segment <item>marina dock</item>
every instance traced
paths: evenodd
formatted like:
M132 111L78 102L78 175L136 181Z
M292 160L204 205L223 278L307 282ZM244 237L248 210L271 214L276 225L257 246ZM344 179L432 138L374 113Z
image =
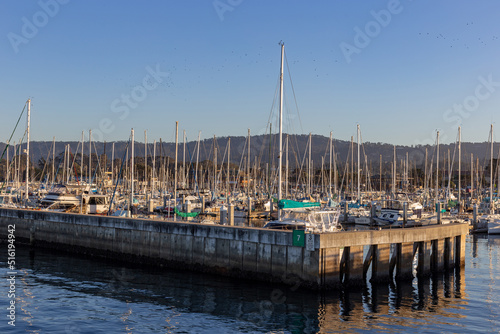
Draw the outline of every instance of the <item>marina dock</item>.
M366 279L378 282L413 279L414 262L418 276L425 276L452 268L464 266L465 252L465 238L469 230L469 225L460 223L420 227L326 233L308 233L221 225L139 219L30 210L0 208L0 238L6 239L8 226L15 225L15 242L24 242L35 246L51 248L96 257L159 266L187 269L255 280L284 283L290 285L299 284L315 289L329 289L347 285L354 286L363 285Z

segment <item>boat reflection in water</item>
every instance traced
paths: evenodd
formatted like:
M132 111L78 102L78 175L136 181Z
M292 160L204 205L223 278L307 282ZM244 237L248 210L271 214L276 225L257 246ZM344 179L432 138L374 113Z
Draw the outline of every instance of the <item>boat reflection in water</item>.
M465 293L464 269L421 279L414 279L413 283L396 283L381 285L369 284L365 287L323 292L311 291L302 286L299 277L288 277L290 286L277 285L238 280L198 273L170 270L159 268L144 268L77 257L39 249L31 250L24 248L18 250L19 286L20 297L19 307L30 314L29 322L20 319L16 327L28 330L46 329L57 325L61 316L68 317L67 323L76 323L79 328L97 328L114 332L127 326L143 333L188 331L203 332L220 327L222 332L255 332L280 331L296 333L335 332L345 330L367 330L398 331L430 329L440 332L456 332L464 329L456 323L463 317L462 310L467 304ZM54 297L58 299L59 306L53 304ZM149 319L147 328L143 327L145 319Z

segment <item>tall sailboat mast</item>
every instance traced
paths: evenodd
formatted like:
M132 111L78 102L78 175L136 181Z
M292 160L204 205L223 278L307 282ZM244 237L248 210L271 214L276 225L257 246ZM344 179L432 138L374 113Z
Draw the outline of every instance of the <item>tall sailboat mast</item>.
M131 180L130 185L130 203L129 208L130 212L130 216L132 216L132 210L134 194L134 130L132 127L131 132L131 150L130 169Z
M92 185L92 171L91 173L92 167L92 131L90 128L89 133L89 161L88 180L90 189Z
M285 144L286 142L286 155L285 160L286 158L285 169L285 198L289 198L289 187L288 183L289 177L288 178L289 172L289 165L288 152L288 148L289 138L287 133Z
M461 210L462 212L461 197L461 128L459 125L458 130L458 196L459 214Z
M145 159L144 162L145 166L144 173L144 185L145 193L147 193L148 181L147 162L148 162L147 155L147 130L144 130L144 136L145 140L144 147L145 151L144 155Z
M283 103L283 76L284 54L284 43L281 43L281 56L280 79L280 93L279 116L279 153L278 158L279 156L278 177L278 203L282 198L282 185L281 187L282 181L282 125ZM281 211L282 210L278 209L278 219L282 218L281 217Z
M436 144L437 148L436 157L436 174L435 187L436 187L435 191L436 199L435 197L436 203L437 203L439 195L439 183L438 179L439 173L439 131L437 131Z
M393 149L393 156L392 175L392 196L394 200L396 197L396 147L394 144Z
M332 186L331 188L332 182L332 132L330 132L329 145L329 193L328 191L329 196L327 197L331 198L332 196Z
M360 170L361 172L360 163L360 127L358 123L357 128L357 200L360 201Z
M490 147L490 213L493 213L493 124L491 124L490 131L491 142Z
M32 100L28 99L27 104L28 104L27 111L27 145L26 152L27 156L26 163L26 179L25 198L27 202L29 198L29 189L28 191L29 185L29 166L30 146L30 111L31 101Z
M82 131L81 138L82 147L81 150L80 172L80 178L83 185L83 164L84 158L83 160L84 152L84 131ZM54 176L54 169L55 151L55 138L54 136L54 142L53 159L52 173L53 175L52 180L53 178L53 183L55 183Z
M175 155L174 174L174 208L176 207L177 203L177 180L178 182L177 175L178 153L178 121L176 121L175 138ZM176 215L174 212L174 220L176 220Z

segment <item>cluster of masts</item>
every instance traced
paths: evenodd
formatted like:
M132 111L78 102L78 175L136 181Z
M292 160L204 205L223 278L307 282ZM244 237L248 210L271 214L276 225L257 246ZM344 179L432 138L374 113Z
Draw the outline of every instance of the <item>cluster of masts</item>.
M263 200L306 197L326 201L332 199L338 202L348 199L358 201L376 198L394 198L394 194L401 191L420 194L423 202L429 206L438 201L455 200L463 206L467 206L462 200L466 194L469 206L475 201L480 201L479 197L474 198L472 194L488 196L493 199L489 201L491 207L495 202L494 183L499 187L500 168L493 166L493 140L490 140L489 191L478 191L486 179L478 160L475 164L471 153L467 190L461 188L465 184L462 179L461 129L458 128L457 154L448 152L448 158L440 171L439 132L437 133L435 151L430 162L426 152L424 167L424 176L419 178L416 169L412 172L408 155L399 163L400 169L398 174L395 147L393 161L391 165L391 185L387 187L388 182L382 183L383 172L381 159L378 179L368 162L365 154L361 157L362 144L359 124L357 128L357 163L354 158L355 147L352 137L349 155L344 164L338 161L331 134L320 168L314 170L311 157L312 140L310 135L304 158L308 152L308 161L294 170L291 178L288 157L288 135L278 152L285 164L274 168L269 163L264 167L258 165L258 158L250 156L250 129L239 166L230 163L231 141L229 137L223 155L219 150L214 136L213 159L210 164L199 162L200 133L196 147L196 162L186 160L186 140L180 160L178 149L178 121L176 127L175 160L163 155L160 138L160 150L156 140L149 144L144 130L144 157L136 157L134 150L136 143L133 128L122 159L115 157L115 143L111 143L111 159L105 154L98 154L96 146L92 141L92 130L88 135L88 142L84 142L84 132L74 153L69 145L65 145L63 156L56 166L55 137L42 169L35 174L29 160L29 133L30 99L26 102L27 111L26 146L25 155L19 153L22 143L14 146L14 156L10 159L8 147L4 152L7 161L2 190L2 194L16 194L17 202L28 202L31 194L45 195L54 185L61 184L69 186L78 194L86 193L119 194L123 199L123 194L128 193L128 203L133 203L137 193L145 196L176 199L184 195L210 194L211 199L222 196L227 197L232 194L234 198L248 197ZM459 166L455 181L459 185L453 186L453 166ZM282 185L277 185L277 179L283 179ZM88 150L87 162L85 151L86 146ZM490 139L494 131L491 125ZM458 155L458 165L454 162ZM222 154L222 161L217 160ZM329 164L324 162L329 157Z
M425 206L431 206L440 201L447 203L449 199L455 199L461 208L466 206L463 200L466 193L462 186L461 128L458 128L458 186L452 187L453 167L455 163L455 152L452 160L448 151L448 165L440 172L439 133L437 131L435 151L429 164L426 150L423 177L418 174L417 167L412 171L408 157L399 164L402 168L398 175L395 146L393 160L391 164L391 184L383 183L382 155L380 158L379 180L364 154L361 158L362 143L359 124L357 128L357 162L354 161L354 142L352 137L349 155L344 164L337 158L331 132L327 150L321 160L321 169L314 169L311 156L312 140L309 134L307 163L305 151L301 165L292 171L289 167L288 151L289 137L283 142L282 117L283 111L283 84L284 44L281 43L280 91L279 102L279 135L277 155L278 167L274 168L270 150L269 163L262 167L257 158L250 155L250 129L238 167L231 163L230 137L221 162L216 159L220 155L214 136L213 159L210 166L199 161L200 139L199 133L196 151L196 164L186 160L186 143L184 139L183 158L179 160L178 121L175 132L175 157L172 161L162 153L163 146L160 138L160 156L157 155L157 141L153 142L152 151L144 131L144 160L137 163L138 158L135 154L135 134L133 128L122 158L115 157L115 143L112 143L110 163L106 154L99 155L90 130L88 141L88 163L84 162L85 150L84 132L74 153L69 145L65 146L64 156L56 167L55 137L41 172L34 174L30 161L30 123L31 101L27 100L21 116L27 108L27 122L25 134L19 144L13 147L20 148L26 137L26 157L23 164L19 150L10 161L8 146L16 129L13 132L1 157L7 156L6 172L0 193L12 195L17 192L17 201L27 205L31 194L42 196L53 186L62 184L72 188L77 195L97 193L110 195L109 212L118 206L120 201L127 203L130 210L138 193L150 198L163 198L164 207L167 197L176 202L180 196L205 194L210 193L211 200L223 197L226 203L235 198L244 197L269 201L270 211L273 207L273 200L294 199L305 197L324 202L333 200L337 202L352 200L359 202L376 199L395 199L397 192L418 193ZM481 192L484 178L480 178L479 160L474 166L472 153L470 159L470 175L467 194L470 205L473 201L473 194L489 195L490 210L494 209L495 196L493 188L495 177L500 191L500 169L496 165L497 176L493 174L493 126L491 126L490 136L489 191ZM52 164L48 165L50 154ZM252 208L248 207L247 212L251 212Z

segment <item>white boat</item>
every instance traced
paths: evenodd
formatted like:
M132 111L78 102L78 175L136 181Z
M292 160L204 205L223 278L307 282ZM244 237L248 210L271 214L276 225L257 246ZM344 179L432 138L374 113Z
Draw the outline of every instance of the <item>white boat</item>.
M303 208L305 209L285 210L284 209L281 220L270 221L264 225L264 228L289 230L300 229L309 232L314 232L318 233L327 232L336 232L342 230L342 226L339 222L339 210L335 209L331 210L330 209L326 210L311 208Z
M376 224L380 226L397 226L402 227L404 219L404 212L402 209L382 208L380 214L374 217L373 218ZM406 226L413 226L417 225L418 216L412 213L412 211L407 211L407 215Z
M83 196L83 205L86 205L86 213L89 214L101 214L106 213L109 209L109 196L107 195L87 194Z
M500 234L500 215L498 214L493 214L489 215L484 215L479 218L479 225L486 226L487 228L487 233L491 235L496 234Z
M42 208L55 209L55 208L64 210L76 206L80 205L81 201L81 196L77 196L76 194L70 193L67 187L63 185L55 185L49 192L45 197L40 200L40 204Z
M189 196L185 196L184 199L185 206L189 205L193 211L200 212L202 211L202 203L199 197L190 195ZM181 211L185 208L183 208L182 199L177 206L177 210Z
M358 225L371 225L371 217L367 216L360 216L358 217L354 217L354 223Z

